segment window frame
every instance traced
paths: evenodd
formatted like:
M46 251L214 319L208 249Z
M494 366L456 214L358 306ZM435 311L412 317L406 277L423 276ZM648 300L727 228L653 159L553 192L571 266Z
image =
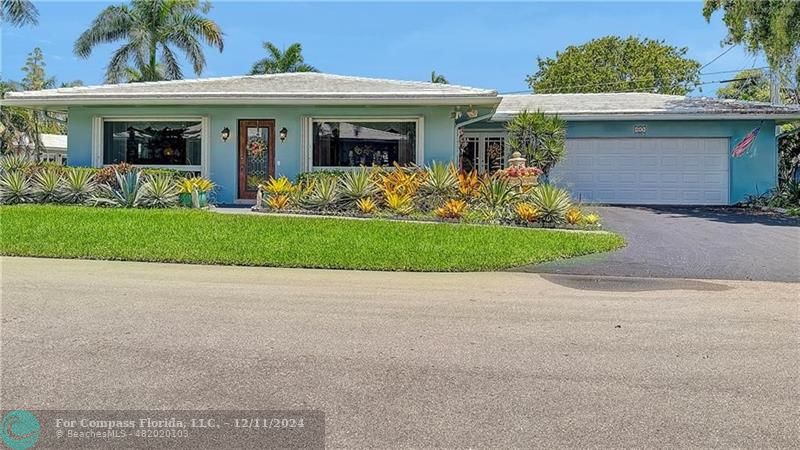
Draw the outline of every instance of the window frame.
M414 164L422 166L424 163L424 116L404 116L309 116L303 117L304 157L304 162L303 166L305 171L322 171L326 170L335 171L348 171L357 169L360 167L340 166L317 166L313 164L313 145L314 141L313 130L313 124L321 122L411 122L416 123L415 157ZM393 166L386 166L390 168Z
M200 122L201 130L200 134L201 142L201 164L197 165L142 164L136 164L135 167L175 170L185 172L198 172L204 177L209 177L210 141L210 121L208 116L94 116L92 127L92 159L94 167L105 167L113 164L104 164L103 160L104 152L103 143L105 122L134 122L138 121L149 122L161 122L194 121Z

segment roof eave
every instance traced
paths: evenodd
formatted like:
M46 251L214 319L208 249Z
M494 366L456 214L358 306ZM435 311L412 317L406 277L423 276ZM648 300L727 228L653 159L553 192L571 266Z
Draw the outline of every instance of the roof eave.
M122 96L118 95L98 96L77 95L73 96L11 96L1 100L0 104L8 106L33 107L96 106L139 105L145 103L149 105L446 105L497 105L501 100L493 94L410 95L406 96L396 95L332 95L328 96L312 95L303 96L289 95L263 95L245 94L239 95L223 94L221 95L186 96L163 95L151 96Z
M774 112L776 113L762 112L718 113L618 113L610 114L606 113L590 114L580 114L558 113L559 117L565 120L572 121L594 121L598 120L609 121L652 120L765 120L800 120L800 112L795 113L791 112ZM492 116L491 121L496 122L506 122L512 119L519 112L497 112Z

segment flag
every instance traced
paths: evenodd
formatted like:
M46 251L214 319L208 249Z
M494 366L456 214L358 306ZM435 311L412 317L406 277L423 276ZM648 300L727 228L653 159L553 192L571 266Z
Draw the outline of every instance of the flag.
M758 126L750 132L736 145L732 151L732 156L736 158L740 157L746 153L752 145L759 133L762 126Z

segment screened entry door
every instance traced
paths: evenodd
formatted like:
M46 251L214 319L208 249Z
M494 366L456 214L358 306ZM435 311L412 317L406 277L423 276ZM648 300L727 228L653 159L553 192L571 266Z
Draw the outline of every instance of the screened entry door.
M275 121L271 119L263 119L253 120L239 120L238 162L239 178L238 198L243 199L255 199L259 184L275 174L275 138L274 133Z
M480 173L490 173L505 167L506 154L505 141L505 132L499 131L494 131L490 132L464 132L464 139L466 146L461 150L460 166L462 170L469 171L476 170Z

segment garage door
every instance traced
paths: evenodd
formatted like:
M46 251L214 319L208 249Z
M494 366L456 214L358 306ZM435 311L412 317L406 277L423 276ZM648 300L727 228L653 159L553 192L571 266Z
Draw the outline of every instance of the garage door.
M576 199L585 202L617 204L728 204L728 139L658 138L627 138L623 139L567 139L567 157L552 170L551 180L570 189Z

